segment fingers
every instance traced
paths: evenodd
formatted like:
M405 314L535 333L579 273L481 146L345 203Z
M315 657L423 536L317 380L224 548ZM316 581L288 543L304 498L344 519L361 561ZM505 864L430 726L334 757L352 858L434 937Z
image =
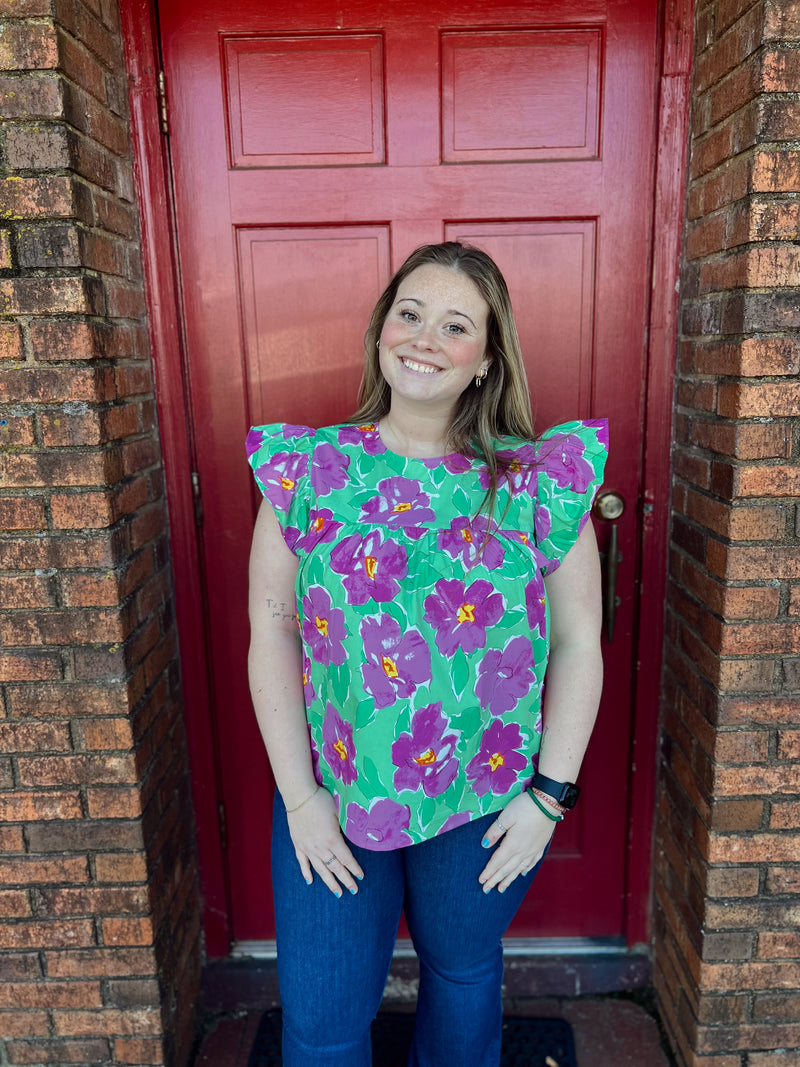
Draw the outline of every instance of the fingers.
M492 848L504 836L509 828L509 826L503 824L499 816L489 828L481 843L483 848Z
M344 888L353 896L358 892L358 881L363 880L363 871L342 837L339 842L335 842L328 850L327 857L323 853L323 849L319 849L314 855L307 855L297 851L297 858L304 878L307 884L312 883L312 870L316 872L327 887L337 898L342 898Z

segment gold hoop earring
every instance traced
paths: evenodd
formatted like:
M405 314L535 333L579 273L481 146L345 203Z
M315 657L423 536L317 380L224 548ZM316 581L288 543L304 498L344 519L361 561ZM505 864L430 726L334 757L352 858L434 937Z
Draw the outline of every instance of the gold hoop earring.
M479 389L488 374L488 367L483 372L475 377L475 384Z

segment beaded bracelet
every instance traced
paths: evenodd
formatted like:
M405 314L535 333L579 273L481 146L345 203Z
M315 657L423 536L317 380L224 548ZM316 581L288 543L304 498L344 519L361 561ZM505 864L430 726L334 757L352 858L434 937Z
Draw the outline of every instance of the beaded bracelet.
M291 809L286 809L286 813L289 814L293 813L297 811L310 801L317 793L320 790L321 786L317 783L312 793L307 797L299 804Z
M539 809L546 817L552 821L557 822L563 821L564 815L562 814L554 814L543 805L530 787L527 790L528 794Z

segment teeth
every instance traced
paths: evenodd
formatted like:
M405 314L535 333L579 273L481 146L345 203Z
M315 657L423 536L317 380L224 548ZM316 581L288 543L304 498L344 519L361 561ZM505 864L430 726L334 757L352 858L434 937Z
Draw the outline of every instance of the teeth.
M403 358L403 363L407 368L419 373L428 374L432 374L437 372L439 368L428 365L421 364L407 358Z

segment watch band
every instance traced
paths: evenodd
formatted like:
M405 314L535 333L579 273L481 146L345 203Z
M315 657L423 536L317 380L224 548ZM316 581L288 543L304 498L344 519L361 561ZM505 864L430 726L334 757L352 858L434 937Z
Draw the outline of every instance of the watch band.
M577 802L580 790L574 783L557 781L537 772L531 785L552 797L555 801L568 810L574 807Z

